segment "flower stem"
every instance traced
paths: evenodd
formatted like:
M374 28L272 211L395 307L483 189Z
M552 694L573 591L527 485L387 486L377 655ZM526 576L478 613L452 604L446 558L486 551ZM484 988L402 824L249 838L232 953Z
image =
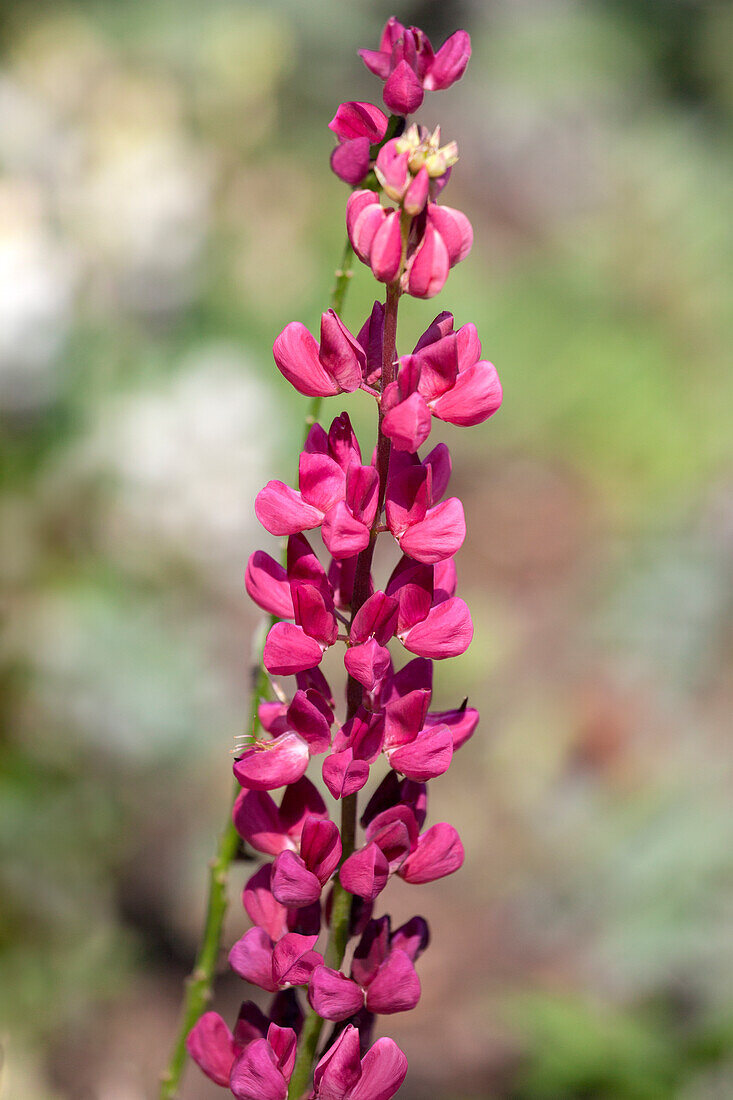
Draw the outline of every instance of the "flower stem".
M189 1033L206 1009L211 999L213 982L220 949L222 929L228 902L227 887L229 869L239 850L240 839L232 821L230 807L226 826L220 837L215 855L210 864L205 924L193 971L187 980L179 1028L167 1067L161 1078L159 1100L174 1100L178 1092L187 1058L186 1040ZM262 661L264 638L257 648L248 729L254 739L258 723L258 707L260 698L268 694L269 682ZM335 282L331 294L330 305L337 313L341 313L352 272L353 250L347 237L340 264L335 273ZM311 401L305 423L305 437L319 417L322 398L314 397ZM239 784L235 784L232 804L240 789ZM322 1023L318 1017L320 1025L314 1040L314 1051Z
M354 580L352 603L352 619L368 597L372 559L385 498L392 441L382 433L382 412L380 406L376 466L379 476L379 501L368 545L358 556ZM340 970L348 944L351 915L352 896L335 878L331 906L330 934L324 958L325 965ZM288 1092L288 1100L300 1100L309 1083L324 1020L311 1008L306 1017L299 1041L298 1053ZM394 380L395 366L397 315L400 292L399 279L387 286L383 343L381 391ZM342 862L355 851L357 812L357 793L341 799L341 820ZM363 687L350 675L347 684L347 719L353 717L362 701Z

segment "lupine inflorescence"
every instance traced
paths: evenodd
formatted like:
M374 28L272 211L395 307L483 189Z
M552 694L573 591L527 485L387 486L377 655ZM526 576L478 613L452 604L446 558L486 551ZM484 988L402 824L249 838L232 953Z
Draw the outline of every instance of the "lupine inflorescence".
M241 789L233 810L235 828L250 848L269 858L246 883L242 903L253 924L230 951L230 966L242 978L274 996L268 1014L245 1001L233 1030L214 1011L204 1014L188 1036L188 1051L208 1076L242 1100L390 1100L404 1080L408 1061L391 1038L370 1042L375 1017L415 1008L421 992L415 965L430 941L427 923L419 915L393 931L389 916L374 915L375 903L393 875L418 886L458 871L465 855L457 832L449 823L428 824L428 783L448 770L454 753L476 729L479 713L465 703L450 711L430 711L434 661L464 653L474 631L467 605L456 593L455 555L466 537L463 505L447 494L452 460L443 442L422 454L435 418L461 427L482 423L500 407L502 393L494 366L482 359L476 327L470 323L456 329L451 313L438 314L409 355L395 352L397 308L401 294L429 299L444 286L449 270L470 252L473 231L465 215L437 201L458 158L456 144L405 119L431 90L446 88L462 76L470 55L470 36L458 30L435 53L424 32L389 19L378 51L360 50L368 69L384 81L384 101L392 117L370 103L343 103L330 124L339 141L331 160L334 172L354 187L346 206L346 227L353 250L387 291L355 336L332 308L322 315L319 342L300 322L289 323L274 343L274 362L299 393L318 398L363 390L377 402L379 426L375 452L364 455L347 414L311 428L299 460L298 487L271 480L256 497L255 512L266 531L288 539L283 562L257 550L246 567L246 588L253 601L274 619L264 646L263 662L270 678L295 677L291 693L273 678L274 698L261 699L257 719L264 734L239 753L233 768ZM344 711L320 667L326 651L342 645L347 684ZM396 564L380 588L372 570L375 542L382 533L396 544ZM342 811L337 825L316 785L305 775L312 757L319 757L323 784ZM357 836L357 796L378 766L387 770L360 814L362 837ZM411 657L398 666L389 645L395 638ZM313 546L319 530L327 564Z

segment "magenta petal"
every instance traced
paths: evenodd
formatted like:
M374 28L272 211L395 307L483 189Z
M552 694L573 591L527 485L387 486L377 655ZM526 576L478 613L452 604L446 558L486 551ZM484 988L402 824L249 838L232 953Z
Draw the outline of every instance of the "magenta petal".
M314 701L321 697L315 692L307 692L299 689L295 694L287 712L287 721L290 729L299 734L307 743L311 754L317 754L327 751L331 743L330 722L323 709Z
M466 532L466 528L463 507L458 498L451 498L429 510L424 520L410 527L400 539L401 549L415 560L428 564L433 564L453 556L464 543Z
M430 468L432 484L432 502L438 501L443 495L448 485L452 470L452 463L450 453L446 444L438 443L423 461L423 465Z
M341 867L339 875L341 883L348 892L372 902L386 886L389 876L389 863L377 844L373 842L355 852L345 860Z
M365 687L367 691L372 692L382 683L388 673L391 666L391 660L389 651L372 638L360 645L351 647L345 652L344 663L348 674Z
M395 68L386 81L383 91L384 104L395 114L406 115L410 114L417 110L423 101L424 95L422 86L416 74L407 62L402 60Z
M288 915L286 907L275 899L271 891L271 882L272 864L264 864L248 881L243 889L242 899L244 908L253 923L265 931L272 941L276 942L288 931L287 922Z
M288 1084L278 1064L278 1058L267 1040L263 1038L252 1042L234 1063L229 1084L232 1092L238 1100L287 1100Z
M296 622L310 638L315 639L324 649L336 641L338 629L330 593L325 594L311 585L294 585L293 596L294 610ZM296 672L304 669L295 669Z
M277 855L291 844L279 815L278 809L270 795L260 790L242 790L237 797L232 811L233 822L238 833L254 849L268 855Z
M234 1041L231 1031L217 1012L206 1012L197 1022L187 1036L186 1047L190 1056L207 1076L218 1085L228 1088L231 1070L235 1057Z
M346 749L340 752L333 753L326 757L323 764L322 772L324 781L333 797L339 800L363 788L369 777L369 764L362 760L354 760L353 749Z
M450 729L453 740L454 751L461 747L474 733L479 721L479 713L476 708L466 706L456 710L430 713L426 717L425 725L435 725L444 724Z
M386 80L389 75L390 67L390 54L382 51L377 51L365 49L360 49L358 52L369 71L382 80Z
M273 895L279 903L289 908L300 908L311 904L320 899L322 889L321 882L306 866L302 858L292 851L286 850L279 855L274 862L272 869L271 887Z
M258 494L255 500L255 513L265 529L275 536L292 535L318 527L322 520L322 512L304 501L299 492L279 481L273 479Z
M389 211L374 235L369 252L369 264L376 279L382 282L388 283L395 279L399 271L402 249L402 243L400 221L400 215L398 211Z
M321 341L319 353L320 361L329 374L333 375L343 392L352 392L360 387L366 362L366 357L364 351L333 309L329 308L321 317Z
M444 243L447 250L450 267L454 266L465 258L471 250L473 239L473 231L469 219L460 211L456 209L431 203L428 207L428 223L431 223Z
M367 989L366 1006L369 1011L381 1014L392 1014L413 1009L420 999L421 989L419 980L411 960L403 950L397 949L392 951L385 962L380 967L375 977Z
M406 190L403 200L403 207L406 213L415 216L423 210L426 204L429 192L430 180L427 170L423 165Z
M288 1082L293 1072L297 1051L297 1037L293 1028L280 1026L275 1023L271 1023L267 1031L267 1040L270 1044L276 1056L278 1065L286 1080Z
M299 465L299 483L302 497L305 502L321 513L325 512L334 504L345 497L346 481L345 474L339 465L329 456L304 451L300 454Z
M271 741L257 743L243 754L234 764L234 775L242 786L254 790L266 791L286 786L299 780L305 773L309 759L308 744L296 733L286 733Z
M342 849L339 830L335 823L314 817L306 820L301 837L301 855L305 864L317 877L324 886L337 867L341 857Z
M274 342L273 353L276 364L283 375L304 396L330 396L339 393L339 387L335 380L323 367L318 358L318 345L313 336L301 322L290 322Z
M319 664L323 655L322 647L315 639L306 634L300 626L289 623L277 623L269 631L264 649L263 662L268 671L275 675L289 675L307 670Z
M379 142L384 138L388 124L388 119L380 109L371 103L354 101L348 101L340 105L333 119L329 124L329 128L343 141L365 137L369 139L372 144Z
M369 527L352 515L342 499L328 511L323 519L322 534L324 543L331 554L337 560L342 560L356 555L368 545L370 536Z
M346 206L346 220L347 232L353 247L362 262L367 262L366 251L360 246L363 238L362 227L363 223L362 216L367 213L370 218L376 215L377 219L373 232L377 229L385 213L382 209L376 192L365 189L355 190L349 197ZM367 250L371 239L364 244ZM357 228L360 234L357 240Z
M315 967L310 980L308 996L311 1005L322 1018L334 1021L341 1021L355 1014L364 1005L364 996L360 987L338 971L324 966Z
M423 728L431 696L430 691L418 688L390 700L384 706L385 726L384 746L389 750L413 741L418 732Z
M245 575L245 587L251 599L263 610L280 618L293 618L293 609L291 593L285 569L269 555L263 551L254 551L248 562Z
M314 1072L314 1087L320 1100L345 1100L362 1075L360 1053L360 1039L358 1030L352 1025L348 1025L320 1060Z
M390 764L396 771L417 782L423 782L443 774L450 767L453 751L453 743L450 731L446 726L427 727L420 732L413 742L402 746L388 753Z
M432 608L425 619L408 630L402 639L403 643L408 650L421 656L433 659L442 659L459 655L467 650L473 636L473 627L468 607L462 599L454 597Z
M424 82L425 90L442 90L448 88L463 75L471 55L471 42L469 34L463 30L456 30L437 51Z
M402 865L399 871L400 876L409 883L418 884L428 883L453 873L461 867L464 861L464 849L457 831L450 824L438 823L430 828L419 838L417 848Z
M280 985L297 985L306 984L315 966L323 962L322 957L313 949L318 937L317 935L306 936L295 933L288 933L275 944L272 954L272 967L273 979Z
M479 361L458 374L455 385L432 404L433 412L439 419L461 426L470 426L484 422L500 408L503 396L502 387L495 367L490 363Z
M247 931L243 937L235 943L229 954L229 962L231 967L239 976L269 992L275 992L279 986L273 975L273 945L270 937L261 927L253 927Z
M372 244L377 233L383 225L387 216L387 211L376 201L364 204L357 215L352 219L353 229L349 231L350 240L357 255L363 262L368 264ZM347 227L349 224L349 205L350 199L347 203ZM364 194L355 191L354 195Z
M429 437L431 426L431 412L421 394L415 392L388 411L383 421L383 432L390 439L397 450L414 453Z
M440 233L428 222L423 238L408 265L404 278L404 287L410 295L420 298L430 298L439 293L447 279L450 266L450 257L449 250ZM429 204L429 212L434 204Z
M333 172L343 181L353 186L359 184L368 173L371 161L370 154L370 144L368 138L358 138L334 147L330 157L330 165Z
M373 522L377 511L379 488L379 476L375 466L353 465L349 470L347 478L346 501L349 509L355 518L369 527Z
M385 645L388 641L394 635L399 607L397 600L381 591L376 591L365 601L354 617L350 631L350 639L352 643L358 644L366 641L370 636L374 636L381 645Z
M394 1041L386 1036L378 1039L364 1057L362 1064L362 1077L349 1095L349 1100L391 1100L404 1082L408 1068L407 1058Z

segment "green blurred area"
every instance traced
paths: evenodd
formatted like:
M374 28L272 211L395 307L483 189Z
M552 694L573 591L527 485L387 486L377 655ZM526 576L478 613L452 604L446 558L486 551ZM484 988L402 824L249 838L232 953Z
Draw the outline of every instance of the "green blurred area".
M402 302L398 346L405 352L440 309L474 322L505 386L504 408L484 427L438 432L454 452L454 491L465 499L470 538L459 556L460 591L471 603L477 636L468 654L438 670L437 705L453 705L467 693L484 715L477 735L431 792L431 818L457 824L468 852L461 875L418 891L399 884L382 898L398 919L423 911L433 925L433 945L420 964L424 995L417 1011L385 1022L411 1061L404 1099L707 1100L733 1095L733 745L733 444L732 5L701 0L469 0L405 5L395 13L440 41L458 25L472 32L474 53L464 81L428 98L419 118L458 142L462 157L444 197L471 217L477 244L434 303ZM354 52L375 44L389 9L380 2L97 2L13 4L0 13L0 709L0 1034L4 1055L0 1094L10 1100L131 1100L154 1096L202 918L204 871L230 790L230 748L247 715L250 641L257 621L241 583L248 554L267 543L253 516L252 498L270 476L290 479L305 406L272 366L272 339L291 318L316 328L342 247L345 187L329 173L329 120L342 99L378 100L381 91ZM373 302L374 281L356 271L343 318L357 332ZM359 395L326 410L351 412L368 452L374 411ZM233 1019L243 989L222 968L218 1007ZM251 869L236 868L227 944L246 927L235 893ZM218 1095L192 1071L183 1097Z

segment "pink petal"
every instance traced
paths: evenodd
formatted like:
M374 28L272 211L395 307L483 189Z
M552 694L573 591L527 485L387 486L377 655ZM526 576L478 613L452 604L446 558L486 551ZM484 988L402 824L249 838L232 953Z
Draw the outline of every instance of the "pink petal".
M299 465L299 481L302 499L309 505L323 514L334 504L345 497L346 483L345 474L339 465L329 456L309 453L305 451L300 454Z
M374 235L369 251L369 264L376 279L382 282L389 283L395 279L399 271L402 249L402 243L400 221L400 215L398 211L389 211Z
M296 622L308 636L316 640L325 649L336 641L338 629L330 593L323 594L322 590L304 584L293 587L294 611Z
M419 838L417 848L402 865L399 871L400 876L406 881L413 884L422 884L439 879L455 872L464 864L464 849L457 831L450 824L438 823L430 828Z
M357 554L368 545L370 537L370 528L352 515L343 499L330 509L323 518L322 535L324 543L333 557L338 560L351 557Z
M264 791L256 790L242 790L237 796L232 813L233 821L239 835L255 850L273 856L291 846L292 842L287 835L276 806L271 796Z
M308 999L313 1008L322 1018L334 1021L346 1020L364 1006L364 995L359 986L338 971L324 966L319 966L314 970L309 983Z
M395 537L399 538L410 527L423 521L427 514L430 495L429 472L427 468L420 464L409 467L390 479L386 495L385 514L388 526Z
M355 518L369 527L373 522L377 511L379 488L379 475L375 467L363 465L353 465L349 470L347 478L346 501L349 509Z
M431 417L430 410L421 394L415 392L391 409L384 418L382 427L385 435L390 439L396 449L414 453L429 437L431 425Z
M280 481L272 480L258 494L255 500L255 513L265 529L275 536L293 535L319 526L322 520L322 512L304 501L300 493Z
M290 322L274 342L273 353L277 367L298 392L306 396L331 396L340 392L339 387L334 379L324 368L318 359L318 345L309 330L301 322Z
M239 976L269 992L275 992L279 986L273 975L273 945L270 937L261 927L253 927L247 931L243 937L235 943L229 954L229 962L231 967Z
M237 1100L287 1100L288 1084L279 1067L277 1056L266 1039L262 1038L252 1042L235 1062L231 1073L230 1088Z
M264 650L263 661L268 671L275 675L290 675L316 666L322 659L323 651L318 642L306 634L300 626L287 623L278 623L273 626L268 634Z
M412 296L425 299L432 297L439 293L447 279L450 267L449 250L440 233L428 221L423 238L408 264L404 279L404 289ZM429 212L434 204L429 204Z
M388 673L391 666L391 658L388 650L380 645L375 639L371 638L362 644L348 648L344 657L344 663L348 674L360 683L367 691L372 692L382 683Z
M357 138L336 146L332 151L330 157L330 166L335 175L345 182L353 186L359 184L369 172L371 160L370 151L370 143L368 138Z
M191 1057L206 1075L218 1085L228 1087L231 1070L235 1057L235 1050L233 1036L227 1025L217 1012L207 1012L197 1022L189 1033L186 1042L186 1047Z
M463 30L457 30L446 41L437 52L429 71L424 81L425 90L442 90L448 88L463 75L471 55L471 42L469 34Z
M317 877L324 886L338 866L342 851L339 829L334 822L326 821L314 817L306 820L301 837L301 855L306 865Z
M429 510L424 520L410 527L400 539L401 549L411 557L423 563L432 564L453 556L464 543L466 532L466 528L463 507L458 498L451 498Z
M420 338L414 349L414 354L429 346L447 335L453 331L454 319L452 314L447 311L443 311L436 317Z
M450 729L453 740L454 751L461 747L473 734L478 724L479 718L479 712L475 708L465 706L457 710L430 713L426 717L425 725L433 725L444 724Z
M366 641L370 636L374 636L381 645L385 645L394 634L398 609L398 604L397 600L381 591L376 591L364 603L354 617L350 631L350 640L354 643L360 643Z
M277 1058L278 1066L288 1082L293 1072L297 1051L297 1037L293 1028L280 1026L273 1022L269 1026L266 1036Z
M463 325L457 332L457 337L459 369L463 371L481 359L481 345L475 324L470 322Z
M495 368L491 363L479 361L458 374L453 388L433 403L433 413L442 420L461 426L470 426L484 422L498 410L501 405L503 396L502 387Z
M307 743L295 733L286 733L271 741L257 743L249 749L236 761L233 768L235 776L242 786L254 790L272 790L293 783L304 775L309 761L309 753Z
M288 727L300 735L307 743L311 754L317 754L327 751L331 744L330 723L323 711L308 695L318 698L318 694L313 692L307 693L300 688L295 694L287 712Z
M431 203L428 207L428 220L444 242L448 253L450 268L465 258L471 250L473 240L473 231L469 219L460 211L452 208Z
M397 949L392 951L380 968L367 990L366 1005L368 1011L380 1014L392 1014L413 1009L419 1001L421 992L420 983L412 962L403 950Z
M434 603L436 604L444 602L449 598L454 596L457 588L457 575L455 563L453 559L447 559L434 565Z
M405 1080L408 1068L407 1058L393 1040L387 1037L378 1039L364 1057L362 1064L362 1077L349 1095L349 1100L391 1100Z
M332 308L322 314L321 327L321 340L319 358L324 369L335 378L343 392L352 392L360 387L366 362L364 351Z
M323 779L333 797L339 800L363 788L369 777L369 765L366 761L354 759L353 750L349 748L340 752L332 753L325 758L322 769Z
M450 767L453 751L453 743L450 731L446 726L426 727L419 733L415 740L387 753L390 764L396 771L415 781L423 782L443 774Z
M299 839L307 817L314 815L328 820L329 815L324 801L315 785L307 778L303 777L296 783L287 787L280 808L280 817L289 836L295 839Z
M388 119L380 109L371 103L352 101L348 101L340 105L333 119L329 124L329 128L342 140L367 137L373 145L379 142L384 138L388 124Z
M300 908L311 904L320 899L322 889L321 882L306 866L302 858L292 851L287 850L280 853L273 864L271 884L272 892L277 901L289 908Z
M320 1100L344 1100L361 1077L360 1041L358 1029L349 1024L320 1060L314 1072L314 1087Z
M386 703L384 708L385 726L384 745L388 750L412 742L424 725L431 696L430 690L416 689Z
M347 227L349 238L356 254L362 262L369 263L369 256L374 237L384 222L387 216L387 211L380 205L375 193L368 191L354 191L347 202Z
M432 502L440 499L445 491L449 482L452 470L452 465L450 453L446 444L438 443L423 461L423 465L430 468L432 480Z
M401 639L408 650L419 655L433 659L442 659L459 655L466 651L473 637L473 626L468 608L464 601L459 598L453 597L432 608L424 620L409 629Z
M395 68L386 81L383 91L383 99L385 104L394 114L407 115L417 110L423 101L424 95L422 86L416 74L407 62L402 60Z
M307 936L296 933L288 933L275 944L272 954L272 975L278 985L299 985L307 983L315 966L322 964L323 958L313 950L318 935Z
M266 932L274 943L288 931L288 915L287 908L275 899L271 891L271 882L272 864L264 864L248 881L243 890L242 899L244 908L253 923Z
M374 900L386 885L389 877L389 863L376 843L370 843L347 858L341 866L339 878L344 888L349 892L367 900Z
M406 213L415 216L421 212L424 208L428 199L430 180L427 170L423 165L420 169L405 192L403 200L403 207Z
M364 63L371 73L380 79L386 80L389 75L390 67L390 55L384 52L365 49L360 49L358 52Z
M280 618L293 618L294 614L290 589L285 568L263 551L254 551L248 562L245 575L245 587L251 599L263 610Z
M412 918L393 933L390 938L390 949L403 949L413 963L423 952L427 947L430 941L430 934L428 925L424 918L417 916Z

